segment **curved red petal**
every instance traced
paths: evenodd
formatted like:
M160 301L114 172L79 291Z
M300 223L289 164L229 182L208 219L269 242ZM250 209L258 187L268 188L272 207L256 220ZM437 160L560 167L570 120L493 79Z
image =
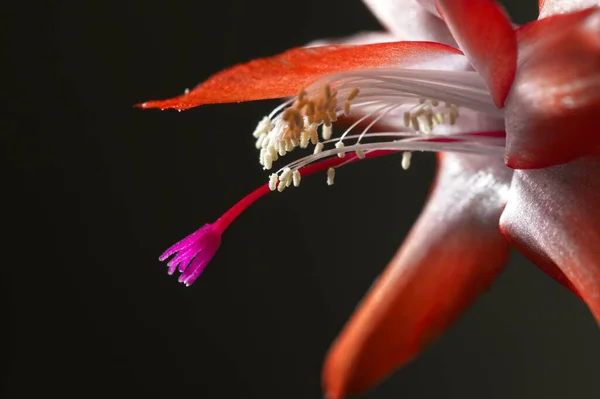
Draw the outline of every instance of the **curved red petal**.
M504 266L508 255L508 244L498 228L499 217L505 202L512 171L502 163L502 159L471 155L444 154L441 161L436 184L427 205L406 241L361 304L329 352L323 369L323 381L327 397L335 399L362 392L378 383L396 368L412 359L428 344L447 328L476 297L485 291Z
M600 4L600 1L596 0L539 0L539 7L540 13L539 18L545 18L554 15L569 13L580 10Z
M600 324L600 178L600 157L585 157L566 164L548 168L524 171L515 171L509 200L501 218L501 229L519 249L523 249L524 254L544 270L553 273L559 271L558 279L567 279L566 285L573 290L586 302L596 319Z
M529 51L539 42L560 34L565 30L583 21L589 16L595 12L595 8L588 8L583 10L571 13L561 14L534 21L521 26L516 29L516 33L518 45L519 59L520 62L529 57Z
M295 95L302 86L306 86L327 74L352 70L374 68L395 65L407 67L440 59L444 57L462 55L459 50L443 44L426 42L391 42L349 46L338 45L306 48L296 48L272 57L258 59L226 69L212 76L189 92L181 96L165 100L150 101L138 105L143 108L171 108L182 110L206 104L239 102L265 99L280 98Z
M537 21L519 30L518 36L520 47L518 72L506 105L506 121L507 139L506 162L511 167L519 169L530 169L550 166L566 162L579 156L600 150L600 134L596 134L600 109L600 8L592 8L572 14L558 15Z
M494 99L496 106L503 107L515 75L517 58L517 43L512 24L502 9L492 0L436 0L437 8L462 50L469 59L475 68L485 79Z

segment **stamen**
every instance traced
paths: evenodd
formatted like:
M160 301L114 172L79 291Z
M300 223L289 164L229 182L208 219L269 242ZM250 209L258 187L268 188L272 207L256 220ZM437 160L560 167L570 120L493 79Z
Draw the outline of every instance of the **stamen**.
M256 128L253 134L254 137L257 138L264 133L268 133L273 127L273 125L270 117L265 116L259 123Z
M323 140L329 140L332 136L332 128L331 124L329 125L324 124L322 128L322 132L321 137L322 135Z
M300 88L296 97L279 106L259 123L254 133L257 139L256 146L260 151L259 162L266 169L272 169L274 161L299 147L304 148L318 144L317 127L321 129L321 139L327 142L333 138L333 125L340 116L347 116L356 109L363 116L341 135L341 142L362 122L371 119L358 141L369 135L370 129L396 111L403 115L404 128L399 126L398 130L409 129L415 135L435 135L437 126L454 125L459 117L459 106L494 115L502 116L502 112L495 108L487 87L479 75L473 72L420 70L393 68L380 68L369 70L359 70L332 75L306 88ZM270 158L265 155L271 153Z
M323 150L324 144L320 142L318 143L317 143L314 149L313 154L317 154L321 152Z
M339 149L344 147L344 143L341 141L339 141L335 144L335 148ZM346 155L345 154L344 152L340 152L336 155L338 155L338 157L342 158Z
M411 159L412 153L409 151L404 151L402 155L402 160L401 165L404 170L408 170L410 166Z
M406 152L417 151L447 151L491 155L503 155L505 144L505 132L483 132L455 134L451 136L441 135L415 136L405 132L388 132L386 133L371 133L371 137L384 138L388 141L379 141L367 144L357 143L349 146L341 145L336 142L335 148L304 157L290 163L285 167L293 170L302 168L321 159L345 153L354 152L353 157L359 158L362 152L367 158L372 151L387 150ZM409 167L410 155L406 153L403 166ZM359 135L347 136L347 140L358 139Z
M332 185L334 184L335 173L335 169L331 167L327 169L327 185L331 186Z
M360 90L359 89L355 87L350 92L346 100L346 101L350 102L351 101L358 95Z
M279 178L278 174L274 173L270 175L269 182L269 187L270 191L275 191Z
M299 171L297 170L296 169L293 173L293 183L294 187L298 187L300 185L301 179L301 175Z
M349 116L350 114L350 101L346 100L344 103L344 112L343 110L344 116Z

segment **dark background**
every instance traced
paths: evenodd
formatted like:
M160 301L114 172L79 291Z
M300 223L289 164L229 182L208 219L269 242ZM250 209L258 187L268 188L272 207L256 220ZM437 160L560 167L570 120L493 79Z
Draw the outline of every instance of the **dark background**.
M56 1L11 3L8 7L3 62L7 66L2 140L10 165L3 183L6 244L1 277L5 320L2 325L2 392L6 398L117 396L231 398L320 398L320 368L326 350L368 287L397 249L423 204L434 170L434 156L417 154L409 171L403 172L396 157L342 168L333 187L326 187L323 175L305 180L301 188L264 198L234 223L224 236L221 249L203 276L190 289L178 284L156 257L169 245L218 215L268 177L258 164L251 134L255 123L278 102L207 106L180 113L132 109L135 102L175 95L224 67L321 38L347 35L360 30L377 29L379 25L359 1L218 1L156 2L130 1ZM559 398L600 397L598 327L584 305L515 252L509 266L490 292L480 299L437 343L366 398ZM519 23L535 18L536 2L515 0L509 8Z

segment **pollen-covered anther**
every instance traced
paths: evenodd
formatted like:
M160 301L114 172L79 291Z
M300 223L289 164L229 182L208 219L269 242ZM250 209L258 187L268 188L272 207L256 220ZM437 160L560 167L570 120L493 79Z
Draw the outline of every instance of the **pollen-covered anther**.
M300 139L299 144L301 148L307 148L310 140L310 135L307 131L303 131L300 135Z
M292 170L288 167L284 168L279 178L279 183L278 187L277 187L280 192L291 185L293 181L293 174Z
M288 138L284 141L286 152L292 152L294 149L295 148L294 143L291 138Z
M459 115L458 107L455 105L451 104L449 108L449 123L452 125L454 125Z
M275 161L277 160L279 156L277 150L272 146L265 148L265 152L270 155L273 161Z
M447 121L450 125L454 125L459 115L457 106L446 102L445 107L440 107L440 101L435 99L428 100L421 98L418 105L416 105L409 111L404 112L403 117L404 127L409 128L413 130L427 135L433 133L435 126L442 125Z
M270 191L275 191L275 190L277 187L277 185L279 178L278 174L274 173L269 176L269 187Z
M317 154L321 152L322 152L324 146L323 143L319 142L315 145L315 147L313 153L313 154Z
M408 170L410 168L410 164L411 160L412 152L408 151L404 151L402 155L402 158L401 165L404 170Z
M317 145L318 143L318 136L316 126L312 125L307 131L310 137L310 140L313 145Z
M298 92L297 96L297 100L298 104L302 104L307 93L306 92L304 88L305 87L301 87Z
M358 95L360 91L359 88L356 87L352 89L348 95L346 101L351 101Z
M253 134L255 138L261 137L259 136L264 133L268 133L273 129L274 125L271 120L272 119L267 116L265 116L258 124Z
M292 173L291 169L289 167L285 167L287 168L284 168L280 177L281 182L282 181L286 181L286 180Z
M365 152L361 149L357 149L355 152L357 157L360 159L364 159L365 157Z
M425 134L429 134L432 132L433 126L433 113L430 108L425 108L418 118L420 128L419 130Z
M411 118L411 124L413 128L415 131L419 131L420 129L420 125L417 116L412 115Z
M347 99L344 103L344 109L343 107L344 116L349 116L350 114L350 103Z
M331 167L327 169L327 185L331 186L332 185L334 184L335 174L335 169Z
M281 140L278 144L278 154L279 156L283 156L286 155L287 151L286 148L286 144L285 140Z
M322 129L321 135L323 140L327 140L331 139L332 135L332 126L331 124L327 125L323 124Z
M274 159L273 156L271 152L265 149L261 150L260 160L260 164L263 165L264 169L267 170L271 170Z
M336 148L339 149L346 147L342 141L338 141L335 145ZM341 158L345 157L345 152L340 152L336 155Z
M280 179L277 186L277 191L279 192L283 192L287 186L284 181Z
M267 133L261 133L256 141L255 145L257 149L259 149L263 148L263 146L264 142L267 137Z
M308 148L309 142L316 146L319 144L319 135L318 128L321 127L320 137L324 140L330 140L334 134L332 125L342 113L348 115L350 111L350 104L359 94L359 88L342 88L345 98L340 96L343 106L338 106L338 90L333 88L329 84L325 84L318 90L310 90L300 89L295 99L287 101L275 109L268 117L264 117L255 130L256 148L261 151L259 160L265 169L270 169L274 161L292 151L297 147ZM322 144L319 149L315 148L316 153L322 151Z
M404 126L407 128L411 126L411 113L409 112L404 112L403 117Z
M298 187L300 185L301 179L301 175L299 171L297 170L295 170L292 174L293 183L294 187Z

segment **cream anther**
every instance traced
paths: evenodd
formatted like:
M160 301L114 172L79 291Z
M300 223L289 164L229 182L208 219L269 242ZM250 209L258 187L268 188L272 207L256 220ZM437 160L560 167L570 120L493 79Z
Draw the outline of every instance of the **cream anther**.
M332 185L334 184L335 174L335 169L330 167L327 171L327 185L331 186Z

